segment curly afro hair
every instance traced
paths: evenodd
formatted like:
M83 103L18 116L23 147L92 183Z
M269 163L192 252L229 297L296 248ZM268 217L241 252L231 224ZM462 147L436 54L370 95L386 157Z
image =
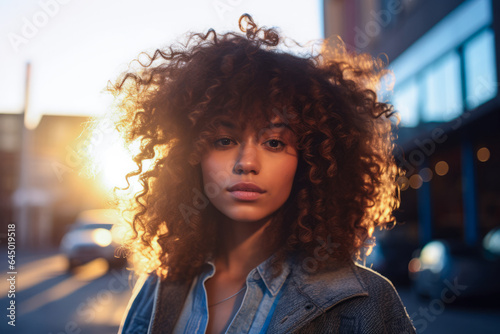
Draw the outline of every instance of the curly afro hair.
M119 109L117 127L129 143L140 141L140 152L133 157L139 169L128 174L127 178L137 175L144 189L134 196L133 217L129 222L130 237L126 244L137 257L136 270L149 272L155 270L163 278L174 280L188 279L199 273L203 264L216 247L218 235L213 206L205 202L200 160L223 116L245 122L268 121L277 115L286 122L296 136L299 161L290 197L276 215L273 227L278 248L273 264L278 275L283 260L292 253L304 258L321 255L320 264L357 259L373 241L372 234L375 227L394 225L393 210L399 206L398 186L395 181L400 172L393 159L393 128L399 123L391 105L377 100L376 84L386 72L383 61L364 54L349 53L341 45L334 48L323 47L322 52L310 52L305 56L283 51L285 42L276 29L257 26L249 15L245 14L239 20L241 33L231 32L220 35L211 29L205 34L192 32L184 44L176 44L148 55L146 61L140 61L140 69L127 71L109 89L114 95ZM144 160L155 160L151 168L143 168ZM333 250L327 248L325 240L331 240L335 246Z

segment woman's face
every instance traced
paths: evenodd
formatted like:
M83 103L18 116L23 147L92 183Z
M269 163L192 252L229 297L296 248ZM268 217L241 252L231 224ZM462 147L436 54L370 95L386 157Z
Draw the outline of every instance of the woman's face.
M295 146L295 137L292 131L283 123L278 120L273 120L270 125L257 131L248 126L242 129L230 121L223 122L212 141L210 149L202 157L201 164L205 194L216 208L231 220L246 222L258 221L270 216L280 208L289 197L298 163L298 155Z

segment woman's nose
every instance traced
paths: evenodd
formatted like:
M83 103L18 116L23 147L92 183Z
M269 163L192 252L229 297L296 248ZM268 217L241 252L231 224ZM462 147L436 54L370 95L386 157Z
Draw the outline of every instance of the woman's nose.
M257 150L256 146L252 144L248 143L243 143L240 147L237 159L235 163L234 170L235 174L248 174L252 173L257 174L259 173L261 168Z

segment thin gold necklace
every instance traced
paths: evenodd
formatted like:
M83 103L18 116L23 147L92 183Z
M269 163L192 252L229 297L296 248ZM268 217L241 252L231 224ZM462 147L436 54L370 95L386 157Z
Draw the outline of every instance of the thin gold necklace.
M234 297L243 291L246 287L246 284L244 287L234 294L220 301L208 306L209 307L211 307L217 305L230 299Z

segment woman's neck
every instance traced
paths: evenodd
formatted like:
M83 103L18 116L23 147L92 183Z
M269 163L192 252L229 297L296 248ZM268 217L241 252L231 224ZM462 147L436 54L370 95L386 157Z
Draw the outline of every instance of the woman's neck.
M268 230L269 225L272 223L273 219L268 217L259 222L238 222L225 220L221 222L219 230L218 245L217 254L215 258L215 263L218 273L226 275L236 280L244 280L250 271L264 261L276 251L276 244L274 236Z

